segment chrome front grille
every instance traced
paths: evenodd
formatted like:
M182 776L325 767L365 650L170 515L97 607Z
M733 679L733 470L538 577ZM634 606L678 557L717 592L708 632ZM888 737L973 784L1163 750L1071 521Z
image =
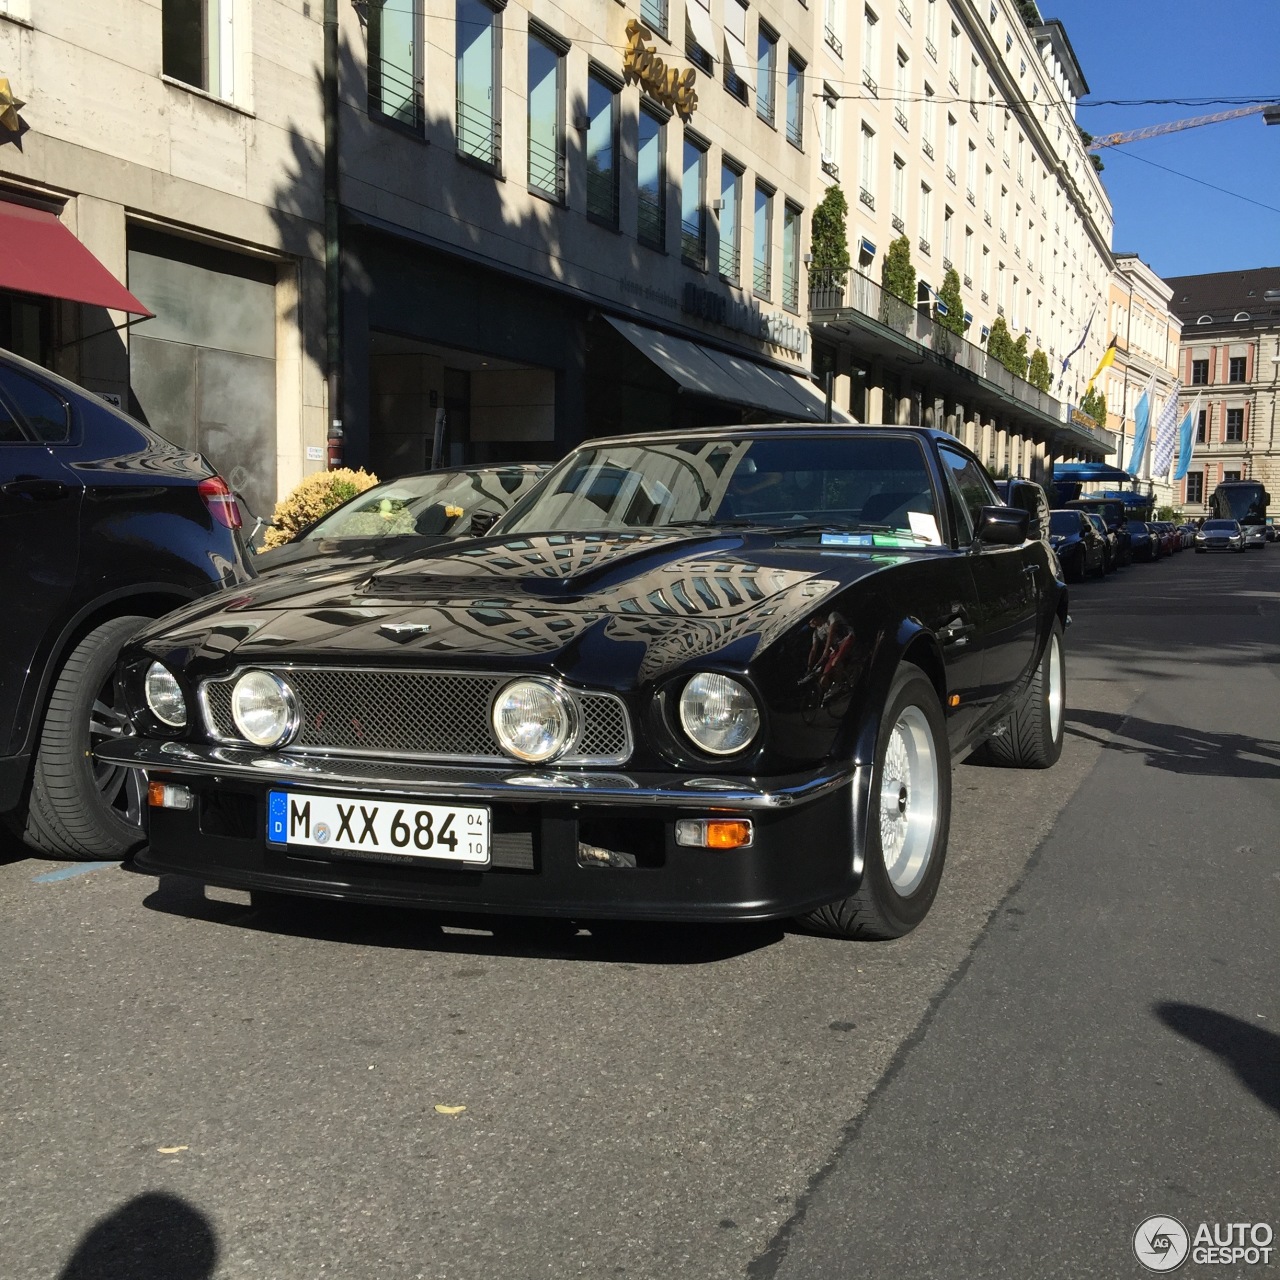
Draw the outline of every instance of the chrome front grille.
M301 727L291 749L355 755L478 763L511 760L500 747L491 727L490 712L494 695L512 676L451 672L413 672L364 669L275 668L275 672L292 686L301 704ZM632 746L629 718L621 700L610 694L570 691L578 703L580 727L578 741L555 764L622 764L630 757ZM231 714L231 695L236 676L203 682L200 693L206 728L218 742L242 744Z

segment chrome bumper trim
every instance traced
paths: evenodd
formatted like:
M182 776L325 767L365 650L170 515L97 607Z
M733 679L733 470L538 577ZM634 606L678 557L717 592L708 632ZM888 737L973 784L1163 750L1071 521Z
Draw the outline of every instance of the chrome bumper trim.
M94 754L103 761L158 773L246 780L262 783L347 789L403 795L445 796L510 802L561 801L692 808L731 806L736 809L779 810L814 800L851 782L856 769L827 770L776 778L764 787L747 780L711 777L686 778L670 773L611 772L556 770L453 768L414 764L396 765L384 760L357 760L294 752L286 757L244 748L160 742L134 738L104 742Z

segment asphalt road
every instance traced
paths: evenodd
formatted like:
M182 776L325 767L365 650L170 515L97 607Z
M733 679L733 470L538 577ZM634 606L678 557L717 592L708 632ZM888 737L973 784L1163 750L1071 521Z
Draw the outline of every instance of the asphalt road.
M916 934L892 944L846 945L777 928L617 928L601 933L306 904L266 910L207 899L190 881L29 859L11 844L0 851L0 1276L7 1280L515 1278L1139 1276L1129 1239L1147 1214L1280 1224L1275 1161L1280 1114L1277 808L1280 755L1275 633L1280 614L1280 548L1237 557L1180 557L1073 589L1067 751L1053 771L1024 774L960 765L947 873L934 911ZM1231 1275L1232 1268L1186 1266L1180 1275Z

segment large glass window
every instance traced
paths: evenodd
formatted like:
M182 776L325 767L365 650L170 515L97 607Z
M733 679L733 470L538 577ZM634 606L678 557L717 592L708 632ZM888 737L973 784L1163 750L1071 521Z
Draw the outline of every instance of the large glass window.
M727 56L724 63L724 85L730 93L744 103L747 99L748 85L745 77L749 74L746 45L746 6L739 0L724 0L724 23L725 45Z
M761 22L758 29L756 67L756 103L758 116L769 124L773 123L775 116L775 94L777 51L777 36Z
M234 90L233 63L233 34L234 0L162 0L162 68L164 74L225 99L232 98Z
M417 129L423 125L422 86L422 45L418 35L421 19L416 0L373 0L368 11L368 36L369 58L368 72L369 108L371 112Z
M755 192L753 238L754 252L753 289L757 297L768 298L771 292L771 274L772 216L773 194L766 188L757 184Z
M457 143L459 153L496 167L500 161L498 102L499 33L498 14L483 0L456 0Z
M740 277L741 211L742 172L726 162L722 166L719 229L719 273L726 281L737 282Z
M562 50L531 28L528 43L528 179L530 188L561 200L564 195L565 153L563 120L561 112L564 58Z
M637 160L638 237L642 242L659 249L665 249L666 221L665 122L643 107L639 114Z
M1203 472L1188 472L1186 479L1186 502L1198 504L1203 502L1203 481L1204 477Z
M791 55L788 60L787 96L786 105L786 130L788 141L800 148L803 144L804 78L804 64Z
M801 210L789 202L784 202L783 245L783 281L783 304L787 309L798 312L800 291L800 248L802 224Z
M588 124L586 147L587 181L587 211L589 215L617 226L617 89L594 72L588 74L587 112Z
M681 249L683 260L700 268L705 265L706 253L705 178L706 153L704 147L686 134L683 146L683 164L681 198Z

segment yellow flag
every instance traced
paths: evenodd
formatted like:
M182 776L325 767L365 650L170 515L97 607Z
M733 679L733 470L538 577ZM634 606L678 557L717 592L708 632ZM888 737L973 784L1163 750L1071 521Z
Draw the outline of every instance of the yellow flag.
M1084 395L1088 395L1099 375L1114 362L1117 354L1116 337L1113 337L1088 383L1085 390Z

